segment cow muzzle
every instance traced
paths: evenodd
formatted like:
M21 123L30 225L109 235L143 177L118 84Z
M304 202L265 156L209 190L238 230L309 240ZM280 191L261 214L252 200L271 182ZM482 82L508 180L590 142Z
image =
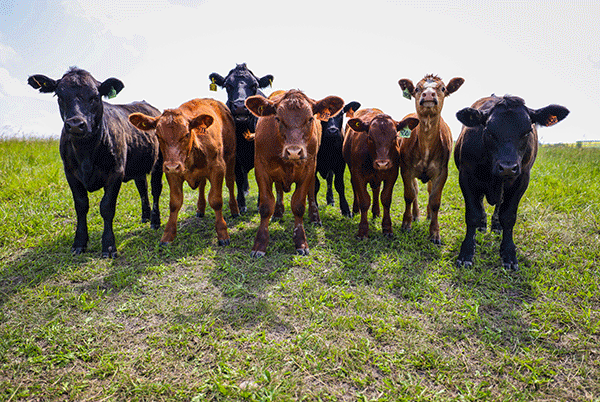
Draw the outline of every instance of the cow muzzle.
M438 99L436 92L432 90L427 90L422 93L419 103L420 106L431 107L437 106L439 102Z
M392 167L392 163L391 160L387 159L375 159L373 163L373 167L375 170L382 171L390 169Z
M185 170L183 163L179 162L164 161L163 166L163 172L167 174L183 174Z
M494 172L495 175L500 177L504 179L508 179L513 178L519 175L521 170L519 164L514 162L498 162L495 167Z
M66 132L72 135L81 137L88 133L88 126L85 120L81 117L75 116L65 120L64 124L64 128Z
M302 160L307 158L307 152L305 147L297 145L291 145L284 147L282 156L284 159L291 160Z

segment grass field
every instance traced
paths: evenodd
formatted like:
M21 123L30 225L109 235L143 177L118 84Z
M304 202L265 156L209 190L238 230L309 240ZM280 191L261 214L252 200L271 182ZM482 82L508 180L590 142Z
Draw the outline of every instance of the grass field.
M283 221L271 224L271 239L265 259L249 259L259 220L256 211L256 184L251 176L250 214L231 220L225 207L232 243L218 248L211 209L205 218L195 218L196 194L188 188L175 242L163 249L158 246L168 211L168 189L166 179L161 205L163 227L156 232L141 224L139 199L132 181L122 187L114 226L120 256L115 260L100 259L102 221L97 210L102 191L91 194L89 252L73 258L70 253L76 218L55 141L0 141L0 400L9 401L489 401L600 401L600 148L542 147L532 174L532 182L520 206L515 235L521 269L516 272L503 270L498 251L499 236L489 233L479 234L474 268L457 268L454 264L464 233L464 206L453 161L442 201L440 220L443 246L433 246L427 239L427 222L421 219L409 234L399 231L404 207L401 182L396 184L392 214L395 236L391 241L381 234L380 221L372 221L370 240L355 240L359 218L343 218L337 207L325 207L324 190L320 195L322 227L306 227L311 256L296 256L291 237L293 219L288 207ZM424 207L426 190L422 184L419 203ZM352 196L347 172L347 192Z

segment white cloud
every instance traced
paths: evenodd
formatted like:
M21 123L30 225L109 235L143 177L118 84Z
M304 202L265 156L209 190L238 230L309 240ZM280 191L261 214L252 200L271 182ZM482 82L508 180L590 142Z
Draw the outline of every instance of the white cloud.
M34 94L33 90L25 83L11 76L8 70L4 68L0 68L0 92L5 95L11 96L30 97Z
M18 59L18 56L15 50L11 47L2 43L0 43L0 63L5 64L10 60L14 60Z

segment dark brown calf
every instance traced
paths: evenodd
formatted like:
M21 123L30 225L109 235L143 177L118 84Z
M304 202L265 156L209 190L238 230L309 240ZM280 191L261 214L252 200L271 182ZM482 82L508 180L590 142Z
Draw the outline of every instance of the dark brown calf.
M203 216L206 204L204 190L207 178L211 185L208 197L209 204L215 212L215 224L219 245L228 245L230 239L227 230L227 226L222 214L222 186L224 177L229 191L229 206L233 216L240 215L234 191L235 175L235 127L231 113L223 103L212 99L195 99L182 104L178 109L167 109L157 118L138 113L130 114L129 119L132 124L142 130L156 130L164 160L163 167L170 189L170 215L161 240L161 244L171 243L177 235L177 216L183 202L183 182L186 181L192 189L199 189L197 208L197 216Z
M275 208L275 200L273 194L273 184L287 192L291 191L291 185L296 184L291 201L291 208L295 219L293 237L297 253L301 255L308 255L309 251L303 224L303 216L305 211L307 195L309 196L309 213L312 221L320 221L316 204L314 200L316 161L316 157L321 138L321 125L318 120L328 120L330 116L338 113L345 104L340 97L330 96L316 102L298 90L291 90L272 99L267 99L261 96L251 96L246 101L246 107L259 118L256 128L255 141L255 174L259 190L259 207L261 221L251 254L255 258L265 254L269 238L268 225Z
M407 98L415 97L416 112L407 116L418 117L420 123L412 132L410 137L402 140L400 149L401 159L401 172L404 188L404 195L406 206L403 218L402 230L411 230L412 221L419 219L419 209L417 200L418 188L417 178L427 185L429 196L427 211L427 218L431 220L429 229L430 239L434 244L441 244L438 219L438 214L441 202L442 191L448 176L448 164L453 144L452 135L450 129L441 116L441 112L445 97L458 90L464 82L463 78L452 78L447 86L439 77L432 75L427 75L414 86L410 79L399 79L399 84Z
M369 225L367 216L371 201L367 189L367 184L370 184L373 190L373 203L379 203L379 186L383 181L383 189L381 193L381 202L384 210L382 222L382 231L386 236L391 237L393 233L390 212L393 188L398 176L400 159L398 141L398 132L407 127L411 130L419 124L419 119L412 117L408 117L398 123L378 109L363 109L356 112L353 119L349 120L346 127L343 149L344 160L348 164L351 175L351 181L354 194L355 204L360 209L361 217L357 237L362 238L368 237Z

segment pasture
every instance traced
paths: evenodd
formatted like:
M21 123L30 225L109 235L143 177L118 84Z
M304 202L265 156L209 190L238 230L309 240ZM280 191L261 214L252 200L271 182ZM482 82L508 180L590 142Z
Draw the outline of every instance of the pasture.
M380 218L372 224L369 240L355 240L359 217L343 218L337 206L326 206L324 186L318 196L323 227L306 225L310 256L296 256L290 233L294 224L287 193L284 220L270 224L271 241L264 259L249 258L260 219L256 211L257 188L252 170L250 180L249 213L232 221L226 202L223 211L228 222L232 245L218 248L211 208L203 219L195 217L196 193L187 188L176 240L165 249L158 246L168 214L168 185L161 196L162 227L156 232L141 222L139 199L133 181L122 185L114 226L119 258L100 259L102 220L97 207L103 191L90 194L88 252L74 258L70 252L76 217L55 141L2 140L0 148L0 401L298 401L600 401L600 148L541 146L530 186L519 207L515 236L521 270L504 271L498 252L500 237L489 232L478 234L474 268L458 268L454 265L464 233L464 206L453 159L440 210L441 247L428 242L428 222L422 218L408 234L400 231L403 204L401 179L396 184L392 206L393 240L382 236ZM420 185L419 202L423 213L426 202L426 185ZM346 191L351 204L351 185L346 171Z

